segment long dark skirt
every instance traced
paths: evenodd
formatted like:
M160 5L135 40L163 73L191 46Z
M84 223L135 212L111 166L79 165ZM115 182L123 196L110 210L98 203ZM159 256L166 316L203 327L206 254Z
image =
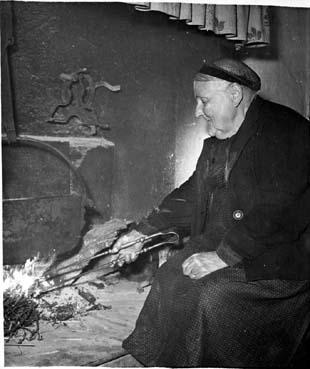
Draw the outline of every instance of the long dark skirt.
M297 347L306 328L306 317L309 313L310 297L310 281L290 281L270 280L247 282L243 270L228 267L210 274L199 280L195 281L183 275L181 265L184 260L194 252L188 247L172 258L158 270L150 292L138 319L134 331L123 343L123 347L142 363L147 366L186 367L253 367L284 366L288 364Z

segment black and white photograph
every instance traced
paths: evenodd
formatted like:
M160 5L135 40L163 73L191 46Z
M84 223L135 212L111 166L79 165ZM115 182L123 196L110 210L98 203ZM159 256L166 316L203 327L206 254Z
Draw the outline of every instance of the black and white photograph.
M310 0L224 0L168 2L98 1L0 1L1 23L1 116L2 144L0 160L2 166L1 237L1 306L2 320L0 365L7 367L57 367L256 368L310 368Z

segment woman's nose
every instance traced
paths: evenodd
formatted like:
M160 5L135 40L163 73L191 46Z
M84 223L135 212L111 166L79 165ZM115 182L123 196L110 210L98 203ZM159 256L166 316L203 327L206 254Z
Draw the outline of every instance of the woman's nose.
M204 112L202 106L202 104L201 103L197 103L195 110L195 117L198 118L200 116L204 116Z

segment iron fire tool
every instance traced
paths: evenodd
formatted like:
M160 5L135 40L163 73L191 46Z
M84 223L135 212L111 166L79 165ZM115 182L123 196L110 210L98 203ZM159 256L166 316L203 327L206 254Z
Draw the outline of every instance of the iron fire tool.
M149 236L144 236L125 244L121 249L125 249L130 247L137 243L147 243L158 237L169 237L170 239L165 240L148 247L144 248L136 254L140 255L152 250L160 247L164 245L174 245L178 244L179 240L179 235L173 231L164 233L160 232ZM62 284L47 290L40 292L36 297L46 293L66 287L72 285L81 277L86 274L103 269L109 266L114 266L115 263L120 260L124 260L124 258L120 258L113 261L110 261L104 264L97 268L93 268L87 271L82 272L76 276L71 277L66 280L64 280ZM63 270L68 268L74 265L78 265L83 261L91 261L98 258L119 253L114 251L112 247L110 249L88 258L85 258L66 266L59 269L59 270ZM70 274L81 269L81 268L71 270L62 272L56 275L44 278L42 276L39 280L44 281L48 281L65 275ZM110 275L113 272L108 272L102 276ZM73 281L69 284L67 282L71 280Z

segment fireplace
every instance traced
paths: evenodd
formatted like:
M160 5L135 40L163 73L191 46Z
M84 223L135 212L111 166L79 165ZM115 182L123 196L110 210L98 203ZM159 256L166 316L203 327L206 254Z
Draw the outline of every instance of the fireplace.
M40 253L41 257L47 256L54 252L64 252L72 249L77 245L82 230L85 225L85 201L92 200L92 210L86 214L93 218L89 222L103 222L111 217L111 203L114 159L114 144L103 138L38 136L30 136L22 135L17 143L13 145L7 145L3 140L3 252L4 264L20 264ZM48 149L51 145L55 149L56 153ZM67 163L57 152L67 158ZM47 144L47 149L43 146Z

